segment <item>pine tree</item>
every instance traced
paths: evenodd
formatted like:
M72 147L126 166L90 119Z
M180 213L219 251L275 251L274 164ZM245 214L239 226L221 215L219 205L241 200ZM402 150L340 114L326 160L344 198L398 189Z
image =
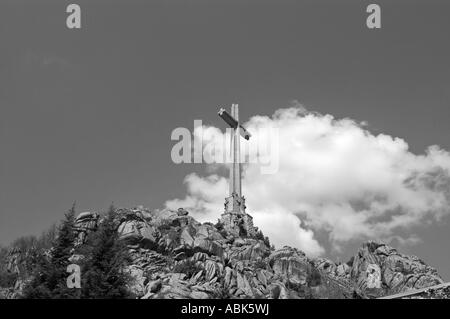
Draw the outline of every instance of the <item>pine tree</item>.
M77 298L78 295L76 289L71 289L67 287L67 278L69 275L67 272L67 268L70 263L69 258L74 254L75 233L74 229L75 223L75 202L69 211L65 214L65 218L58 230L58 235L53 246L53 250L51 256L51 260L57 281L56 287L52 291L52 297L58 299L68 299Z
M35 269L32 275L33 278L31 282L26 285L22 293L22 298L29 299L49 299L53 298L53 291L58 283L58 279L56 275L55 267L51 263L44 255L40 254L35 262Z
M118 226L114 207L111 205L104 219L99 226L97 231L88 236L84 254L88 257L82 268L83 269L81 295L82 298L127 298L132 297L127 288L127 284L131 277L122 271L127 262L126 247L119 239L117 230Z
M65 214L65 218L62 223L58 230L58 235L53 246L52 257L52 261L60 265L68 265L68 258L72 255L74 247L75 235L74 231L75 217L75 202L71 209Z
M65 271L70 263L69 259L74 250L74 246L75 234L74 230L75 216L75 202L72 207L66 214L58 230L58 235L54 241L52 250L49 258L41 254L36 257L36 266L33 275L33 280L24 288L23 297L36 299L43 298L47 299L50 298L58 299L63 298L77 298L77 292L73 289L68 289L66 280L69 274Z

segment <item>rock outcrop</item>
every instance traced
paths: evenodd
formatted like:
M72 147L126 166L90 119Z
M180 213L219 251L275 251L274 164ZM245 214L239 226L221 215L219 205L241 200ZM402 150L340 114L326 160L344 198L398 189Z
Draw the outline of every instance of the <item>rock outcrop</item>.
M144 214L140 212L132 211L122 209L118 211L119 226L118 230L121 239L125 241L131 245L136 245L140 247L147 248L152 248L156 247L158 234L156 228L149 223L144 217Z
M123 239L134 238L130 243L131 247L129 252L133 262L127 269L134 278L134 282L130 288L138 295L145 299L164 298L251 298L351 298L356 293L348 282L349 274L349 265L336 265L331 262L333 273L325 266L324 259L316 261L308 258L302 251L287 246L274 251L262 240L253 237L237 236L220 229L209 223L199 223L189 216L187 211L181 209L177 211L165 210L143 214L130 210L119 210L119 215L128 217L122 218L119 228L120 234L132 220L139 223L133 227L129 227ZM145 244L142 229L152 229L151 245Z
M146 299L165 298L188 298L197 299L220 298L270 298L277 299L306 298L371 298L439 284L442 280L434 269L415 256L402 255L393 248L381 243L369 242L363 244L351 263L337 263L325 258L310 258L298 249L285 246L276 250L270 247L267 239L261 240L262 234L229 233L222 224L200 223L190 216L188 211L181 209L176 211L167 209L151 211L142 207L128 209L123 208L115 210L119 237L128 246L129 263L124 270L131 275L132 279L127 288L139 298ZM76 245L83 245L88 235L97 229L102 220L99 214L92 212L84 212L75 219ZM7 268L11 271L20 273L27 256L17 250L11 250L7 259ZM24 280L16 281L16 287L1 290L0 294L9 298L15 297ZM75 263L85 257L81 255L73 255L70 261ZM447 290L441 289L439 296L446 296Z
M367 294L374 297L403 292L410 290L423 288L439 284L443 282L442 278L438 274L436 270L428 265L416 256L409 256L398 253L396 249L382 243L371 241L363 244L354 258L350 274L352 281L363 291Z
M85 243L86 238L89 233L96 230L98 226L99 220L99 214L95 212L83 212L78 215L75 220L75 225L74 225L76 236L76 241L75 245L79 246Z

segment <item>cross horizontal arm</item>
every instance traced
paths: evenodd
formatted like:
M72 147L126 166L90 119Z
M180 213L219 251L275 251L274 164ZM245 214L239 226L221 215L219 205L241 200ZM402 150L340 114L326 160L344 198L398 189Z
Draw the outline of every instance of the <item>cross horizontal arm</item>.
M239 125L239 132L241 136L247 140L249 140L251 136L251 134L241 125Z
M223 108L221 108L218 113L218 114L229 126L233 128L237 128L238 126L238 122Z

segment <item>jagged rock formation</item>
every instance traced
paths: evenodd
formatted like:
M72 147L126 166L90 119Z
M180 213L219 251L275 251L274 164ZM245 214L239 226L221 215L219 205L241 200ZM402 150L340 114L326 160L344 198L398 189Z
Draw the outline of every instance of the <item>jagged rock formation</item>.
M119 215L123 216L119 228L124 238L135 238L130 254L135 258L130 271L136 279L134 289L144 298L336 298L374 297L423 286L429 286L442 281L434 269L415 258L398 254L395 249L383 244L365 243L353 260L352 267L345 263L337 264L325 258L310 259L302 252L294 248L286 247L273 251L261 240L250 237L240 236L208 223L201 224L188 215L187 211L181 209L177 211L165 210L160 211L130 210L119 210ZM378 276L384 280L379 283L369 270L379 268ZM138 219L139 223L124 233L125 225ZM404 284L399 284L400 273L404 275ZM382 287L378 294L373 294L373 289L377 289L378 285ZM411 271L416 275L406 274Z
M75 225L76 241L75 245L82 245L85 241L88 233L96 230L98 226L99 220L99 214L94 212L83 212L78 215L75 220Z
M337 263L325 258L309 258L300 250L286 246L276 250L269 247L267 242L247 233L228 232L223 224L200 223L193 218L183 208L176 211L166 209L152 211L141 207L130 209L116 209L119 237L127 244L130 263L125 269L133 278L128 287L138 297L144 299L167 298L192 298L196 299L217 298L273 298L277 299L300 298L371 298L431 286L442 282L435 269L428 266L415 256L406 256L399 253L393 248L381 243L369 242L363 244L351 263ZM77 245L82 245L90 232L95 231L102 220L99 214L92 212L84 212L76 218L75 228ZM23 252L12 250L8 256L8 268L19 273L25 259ZM6 291L6 297L11 298L17 296L20 286ZM75 263L84 257L80 255L74 255L70 260ZM447 290L442 290L436 296L446 296ZM23 285L24 280L18 281L15 285Z
M429 266L423 261L415 256L408 256L398 253L397 250L383 243L371 242L366 242L359 250L354 259L350 274L352 279L358 286L365 293L375 297L390 294L402 292L412 289L419 289L443 283L443 281L435 269Z

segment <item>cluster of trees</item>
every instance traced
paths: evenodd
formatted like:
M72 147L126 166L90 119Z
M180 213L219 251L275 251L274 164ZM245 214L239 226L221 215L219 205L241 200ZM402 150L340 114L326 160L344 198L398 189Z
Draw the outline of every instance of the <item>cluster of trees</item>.
M0 247L0 288L5 288L13 286L17 278L17 274L7 271L5 262L8 254L8 248L4 247Z
M44 234L38 239L30 237L22 238L12 245L24 251L33 246L33 254L27 256L27 262L32 263L32 271L26 276L28 280L22 292L22 298L44 299L115 298L133 298L127 287L131 279L128 274L123 271L124 267L128 263L125 245L119 239L117 229L117 220L115 210L113 206L105 213L97 230L89 234L84 245L75 247L75 204L66 214L59 227L55 227ZM68 272L68 266L75 263L80 267L80 288L72 288L67 285L67 278L72 274ZM69 261L75 255L79 255L78 260ZM6 254L5 250L1 250L1 254Z
M57 225L53 224L50 228L42 233L39 237L31 235L29 236L23 236L19 238L12 242L11 246L20 249L20 251L24 252L32 250L39 250L50 249L56 237L57 233Z
M11 287L19 277L19 274L7 268L7 261L8 255L12 248L15 248L22 261L20 268L20 273L22 277L29 276L34 266L33 262L34 258L33 258L36 253L50 249L55 239L57 231L56 223L49 228L49 229L45 231L39 236L23 236L15 240L7 247L0 247L0 287L5 288Z
M269 237L265 236L264 235L260 229L259 231L256 227L257 232L256 233L256 239L261 240L265 243L266 246L272 249L274 249L274 247L270 242Z

